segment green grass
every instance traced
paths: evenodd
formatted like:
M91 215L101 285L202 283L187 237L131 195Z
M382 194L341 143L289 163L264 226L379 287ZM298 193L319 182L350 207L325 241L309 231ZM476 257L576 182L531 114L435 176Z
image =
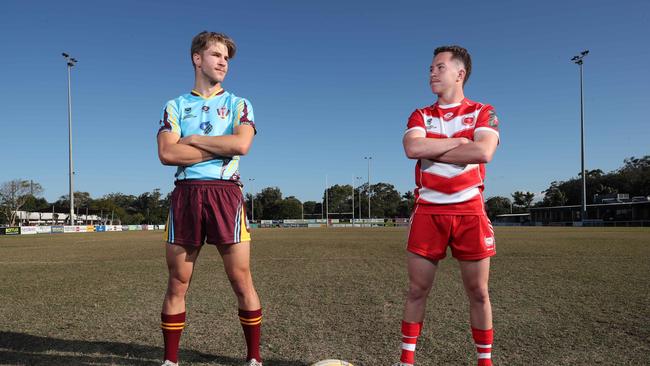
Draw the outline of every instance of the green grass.
M650 230L646 228L497 228L497 256L493 258L490 284L495 326L494 365L647 365L650 352ZM159 365L163 349L158 320L167 277L161 232L126 232L0 237L0 365ZM253 232L253 276L264 307L262 351L266 366L303 366L325 358L341 358L358 365L390 365L399 357L400 322L406 284L404 244L406 229L258 229ZM188 297L188 324L181 341L181 365L241 365L245 345L238 320L235 301L216 250L208 245L201 254ZM442 262L429 302L427 316L416 356L419 365L475 365L475 351L470 337L466 301L455 260L449 258Z

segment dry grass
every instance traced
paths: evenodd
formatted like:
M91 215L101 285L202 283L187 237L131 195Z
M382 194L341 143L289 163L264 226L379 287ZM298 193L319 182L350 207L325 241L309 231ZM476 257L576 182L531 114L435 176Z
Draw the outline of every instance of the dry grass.
M497 256L493 258L491 292L495 322L495 346L493 354L496 365L646 365L650 347L650 230L642 228L498 228L497 233ZM159 314L167 277L160 232L127 232L0 237L0 365L159 365L162 353ZM390 365L398 357L400 337L399 326L406 283L404 260L405 229L261 229L254 231L253 275L264 306L263 350L266 366L303 366L325 358L343 358L357 365ZM236 304L215 248L205 247L200 257L188 299L188 325L182 337L182 365L241 365L245 345L236 313ZM466 302L454 259L444 260L429 302L423 335L418 345L418 365L474 365L474 349L470 338Z

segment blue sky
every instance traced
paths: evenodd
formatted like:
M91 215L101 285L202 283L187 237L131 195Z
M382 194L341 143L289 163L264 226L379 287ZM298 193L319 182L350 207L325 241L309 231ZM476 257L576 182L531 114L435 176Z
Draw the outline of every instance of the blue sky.
M487 169L486 196L509 195L516 190L540 192L552 182L576 176L580 168L578 67L568 60L583 48L591 51L585 62L586 168L610 171L622 165L624 157L650 155L650 132L647 106L650 101L650 49L648 45L650 6L648 1L446 2L420 1L385 2L365 1L200 2L196 1L63 2L11 1L2 3L0 93L3 108L0 183L15 178L32 179L44 185L44 196L51 201L68 192L66 74L62 50L80 59L72 74L75 190L88 191L95 198L111 192L137 194L157 188L167 193L173 186L173 168L161 166L157 159L155 137L163 103L191 89L194 80L189 55L190 39L201 30L224 31L237 41L238 51L224 85L226 89L252 101L259 132L249 155L242 159L242 180L256 179L247 189L256 192L266 186L279 186L285 196L293 195L302 200L320 200L327 176L330 184L351 184L354 176L368 177L365 156L372 156L371 180L393 183L401 193L414 188L414 162L405 158L401 144L406 119L414 109L435 102L426 80L433 49L442 44L461 44L473 55L473 71L465 92L469 98L494 105L500 119L501 145Z

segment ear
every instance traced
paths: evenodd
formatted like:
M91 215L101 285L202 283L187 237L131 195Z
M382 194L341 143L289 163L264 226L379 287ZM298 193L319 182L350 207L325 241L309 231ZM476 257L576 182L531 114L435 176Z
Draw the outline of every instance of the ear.
M458 77L457 81L463 82L465 78L466 72L467 71L463 68L460 68L458 73Z
M201 59L201 57L199 53L195 53L192 55L192 59L194 63L194 65L198 67L200 63Z

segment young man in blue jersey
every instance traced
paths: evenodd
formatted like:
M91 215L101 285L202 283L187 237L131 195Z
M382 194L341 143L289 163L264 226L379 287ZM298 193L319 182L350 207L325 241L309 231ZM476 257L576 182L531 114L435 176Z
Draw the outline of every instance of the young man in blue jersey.
M247 346L246 366L262 366L259 350L262 314L260 301L254 287L250 270L250 239L245 212L245 204L239 179L239 156L247 154L256 133L252 106L249 101L224 91L221 85L228 71L229 60L235 55L236 47L232 39L221 33L201 32L192 39L191 57L195 73L194 90L170 101L165 106L157 137L159 159L165 165L177 166L175 188L172 193L168 223L166 229L166 258L169 274L168 283L161 314L161 324L165 347L163 366L178 366L178 351L181 333L185 325L185 300L196 260L204 243L215 245L221 255L227 275L238 301L239 315Z

